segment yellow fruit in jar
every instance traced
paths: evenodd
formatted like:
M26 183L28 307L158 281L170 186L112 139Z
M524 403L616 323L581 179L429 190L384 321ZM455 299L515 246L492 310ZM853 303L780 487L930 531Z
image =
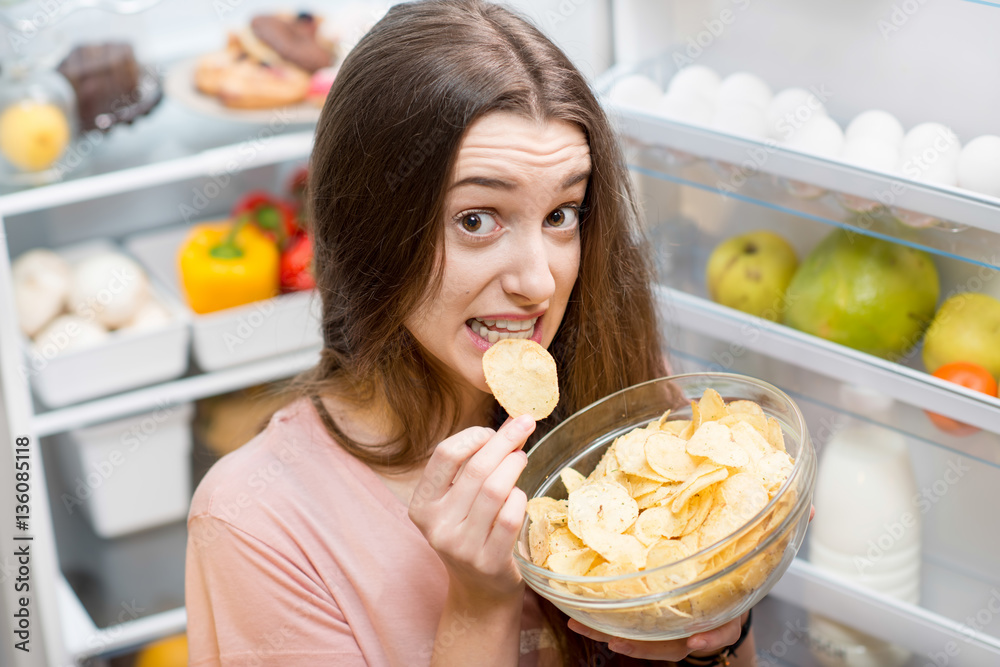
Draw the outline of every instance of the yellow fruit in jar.
M52 165L64 152L69 142L71 133L69 121L61 109L52 103L25 100L8 106L0 115L0 153L15 166L24 171L39 171Z
M139 653L135 662L135 667L188 667L188 645L186 634L179 634L151 644L146 647Z

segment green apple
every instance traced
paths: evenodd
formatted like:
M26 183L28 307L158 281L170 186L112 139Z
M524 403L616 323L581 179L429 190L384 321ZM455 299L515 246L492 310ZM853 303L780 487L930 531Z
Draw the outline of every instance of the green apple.
M768 230L758 230L725 240L716 246L709 258L706 271L706 281L710 296L713 301L744 312L773 321L779 321L784 307L784 293L796 270L798 262L794 249L784 238Z
M925 336L922 356L927 371L933 373L944 364L956 361L964 361L977 364L988 370L995 378L1000 376L1000 301L988 295L979 293L959 293L946 300L937 312Z

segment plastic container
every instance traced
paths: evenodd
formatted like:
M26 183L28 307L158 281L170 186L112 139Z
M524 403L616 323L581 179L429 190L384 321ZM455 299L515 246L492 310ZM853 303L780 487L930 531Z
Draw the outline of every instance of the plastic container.
M190 424L193 414L193 404L185 403L161 408L149 413L71 431L61 436L60 453L68 495L62 501L68 510L80 509L98 535L105 538L112 538L183 519L188 511L191 494L191 454L192 442Z
M541 496L566 497L558 472L567 465L586 475L592 471L604 452L617 436L659 418L664 411L672 407L671 420L691 417L690 401L699 399L707 388L714 388L727 402L743 398L758 403L766 415L776 418L782 426L787 452L796 460L788 479L763 510L726 538L682 560L658 568L612 577L560 575L530 562L527 520L515 546L515 560L527 584L571 617L588 626L610 635L641 640L672 640L714 628L738 617L763 598L789 566L802 542L807 527L816 467L815 455L802 414L790 398L772 385L749 377L723 373L694 373L645 382L608 396L571 416L537 443L528 454L528 463L517 484L531 498ZM717 557L725 566L709 575L676 588L663 584L674 574ZM758 545L734 561L728 556L743 538L753 539Z
M833 435L823 450L815 497L816 515L811 531L809 557L811 562L863 586L911 604L918 604L920 591L922 517L916 502L918 491L905 438L896 431L850 416ZM891 667L905 664L911 658L908 651L819 615L811 614L809 631L814 655L826 667ZM841 404L851 412L882 422L891 421L892 399L865 387L843 385L840 396Z
M28 339L24 337L25 361L24 373L30 378L36 395L46 407L56 408L183 376L188 367L189 319L187 312L153 276L149 276L152 296L172 315L170 321L160 326L144 329L111 331L107 339L85 348L51 353L45 348L37 351ZM122 251L119 247L107 241L92 241L55 250L72 265L100 252L111 250Z
M320 328L321 304L313 290L279 295L273 298L206 314L196 314L185 307L191 320L193 353L198 366L205 371L218 370L322 344ZM124 243L130 252L155 276L172 290L174 297L183 303L184 299L177 269L177 251L191 228L185 225L131 237Z

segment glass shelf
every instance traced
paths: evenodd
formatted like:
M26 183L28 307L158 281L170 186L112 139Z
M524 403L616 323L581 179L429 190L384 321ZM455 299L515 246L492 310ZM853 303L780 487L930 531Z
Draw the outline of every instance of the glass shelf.
M730 166L708 159L679 161L674 154L660 146L631 142L635 149L629 169L649 177L671 182L763 207L779 213L789 214L922 250L932 254L973 264L991 272L1000 269L1000 199L995 209L990 209L991 222L983 227L939 227L917 228L906 225L882 206L866 213L859 213L845 207L842 193L826 190L819 195L807 198L796 196L788 180L762 171L739 181L741 186L729 188L733 178Z
M314 125L289 122L277 111L272 123L247 123L201 115L165 97L149 116L137 119L133 125L117 126L106 136L95 133L85 136L75 149L79 152L88 151L76 168L69 169L63 181L33 188L0 186L0 216L6 217L68 205L197 177L215 178L224 182L233 174L259 166L307 157L311 151Z
M1000 199L963 189L921 182L900 175L880 172L786 148L773 140L758 140L667 118L649 109L612 103L605 96L614 83L631 74L643 74L664 88L678 69L670 59L663 56L637 64L614 66L595 83L607 111L628 143L637 148L655 164L646 167L660 173L660 177L782 210L791 211L833 225L850 227L866 234L885 238L996 269L1000 267L1000 255L995 234L1000 233ZM689 169L707 163L715 169Z

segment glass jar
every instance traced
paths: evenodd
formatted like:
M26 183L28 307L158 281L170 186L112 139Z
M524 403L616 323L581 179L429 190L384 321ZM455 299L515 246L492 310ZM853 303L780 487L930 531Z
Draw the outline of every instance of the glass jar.
M56 71L22 64L5 64L0 77L0 180L9 185L39 185L58 181L79 164L79 160L68 160L78 133L75 92L67 80Z

